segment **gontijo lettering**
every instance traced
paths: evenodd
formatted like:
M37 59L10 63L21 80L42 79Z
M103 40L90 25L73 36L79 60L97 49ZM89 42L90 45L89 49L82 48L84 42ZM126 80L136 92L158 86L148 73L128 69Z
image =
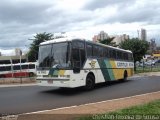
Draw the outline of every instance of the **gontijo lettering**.
M117 67L128 67L128 63L124 62L117 62Z

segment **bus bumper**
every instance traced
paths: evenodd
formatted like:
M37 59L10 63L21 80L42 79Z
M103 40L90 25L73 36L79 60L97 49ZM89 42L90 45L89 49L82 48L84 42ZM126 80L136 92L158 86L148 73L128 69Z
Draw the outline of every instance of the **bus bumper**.
M40 78L35 79L37 80L37 84L40 86L49 86L60 87L64 87L71 88L70 83L70 79L68 78L59 79L55 78L42 78L44 79Z

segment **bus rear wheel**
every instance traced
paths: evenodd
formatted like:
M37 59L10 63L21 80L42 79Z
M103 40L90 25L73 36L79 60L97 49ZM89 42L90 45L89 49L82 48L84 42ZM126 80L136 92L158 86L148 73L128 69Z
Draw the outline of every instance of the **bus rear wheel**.
M35 74L31 72L30 74L29 72L29 77L33 77L34 75Z
M95 80L93 75L89 74L86 79L86 83L85 90L92 90L94 88L95 84Z
M5 78L5 75L0 75L0 78Z
M122 81L126 81L128 76L128 74L126 70L124 72L124 76L122 80Z

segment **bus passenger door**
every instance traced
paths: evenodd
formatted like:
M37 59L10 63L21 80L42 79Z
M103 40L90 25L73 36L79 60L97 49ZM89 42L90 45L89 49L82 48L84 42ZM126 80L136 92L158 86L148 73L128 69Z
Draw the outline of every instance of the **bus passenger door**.
M80 54L79 49L72 49L72 60L73 72L75 73L79 73L80 71Z
M73 72L76 73L80 73L80 69L83 67L85 60L85 54L84 45L84 41L73 41L72 46L72 62Z

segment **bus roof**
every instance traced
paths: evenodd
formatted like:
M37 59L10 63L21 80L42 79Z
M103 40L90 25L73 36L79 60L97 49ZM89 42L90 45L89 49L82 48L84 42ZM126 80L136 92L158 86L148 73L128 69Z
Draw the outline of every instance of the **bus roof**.
M36 66L37 62L27 62L25 63L21 63L9 64L0 64L0 66L10 66L13 65L11 66L18 65L26 65L35 64Z
M40 45L45 45L54 43L63 42L75 40L76 39L81 40L85 41L84 40L89 43L102 46L114 49L119 50L126 52L128 52L133 53L129 50L125 50L117 47L113 47L108 45L103 44L91 41L92 40L86 40L85 38L77 37L63 37L65 38L60 38L47 41L40 43Z
M51 40L40 43L40 45L52 44L53 43L62 42L71 41L75 39L86 40L84 38L76 37L64 37L62 38L58 38Z
M87 40L87 42L97 45L98 45L110 48L117 50L121 50L121 51L133 53L129 50L127 50L116 47L111 46L100 43L96 42L93 42L89 40Z

